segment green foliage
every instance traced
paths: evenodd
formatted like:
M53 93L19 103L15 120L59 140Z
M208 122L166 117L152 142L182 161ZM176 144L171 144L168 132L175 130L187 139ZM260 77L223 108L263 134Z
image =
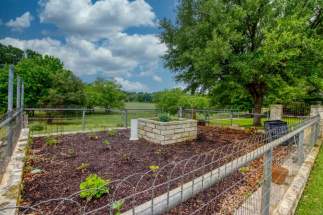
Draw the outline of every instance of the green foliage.
M117 135L117 130L116 129L112 129L108 131L108 135L112 137Z
M89 168L90 164L88 163L81 163L81 165L77 167L77 170L81 170L82 172L88 168Z
M103 144L108 145L112 144L108 141L110 140L105 140L104 139Z
M58 144L58 140L51 136L47 136L49 137L46 137L45 142L46 140L46 144L50 146L57 145Z
M9 45L10 46L6 46L0 43L0 66L6 64L17 64L22 58L24 54L22 50L19 49Z
M159 169L160 167L156 165L150 165L149 168L153 173L156 173Z
M159 117L159 121L162 122L167 122L171 121L171 118L168 114L164 113L162 114L160 114Z
M80 191L81 189L80 196L82 198L87 198L85 199L90 200L93 198L99 198L103 195L109 192L109 190L108 185L110 184L110 180L105 180L95 174L91 174L84 181L80 183Z
M194 96L188 95L181 90L182 89L176 88L178 89L166 90L155 94L155 99L153 100L157 103L157 107L163 111L172 114L176 114L178 110L179 107L188 108L200 109L204 109L209 107L209 101L207 97L203 96Z
M240 173L245 174L249 172L250 171L249 167L241 167L239 170Z
M97 79L96 81L90 84L86 85L85 89L87 100L87 105L89 108L98 107L103 107L108 109L113 108L123 108L124 106L124 102L126 97L124 93L122 92L121 87L121 86L112 81L107 80Z
M117 215L121 215L121 210L124 204L124 201L122 200L121 200L114 202L112 205L112 209L114 209L114 214Z
M173 23L165 19L161 23L163 30L161 35L162 41L168 46L168 51L164 57L166 66L176 74L176 79L187 84L188 88L193 91L207 91L215 96L213 103L232 104L243 100L245 108L252 104L255 111L259 113L267 98L273 101L283 98L276 91L288 93L288 100L295 100L299 97L304 98L304 93L298 94L301 88L307 95L314 97L322 93L323 67L322 60L323 52L322 27L321 17L317 11L321 8L316 0L311 0L304 2L296 0L268 1L186 0L181 0L177 12L177 21ZM260 118L256 117L255 124L259 123Z

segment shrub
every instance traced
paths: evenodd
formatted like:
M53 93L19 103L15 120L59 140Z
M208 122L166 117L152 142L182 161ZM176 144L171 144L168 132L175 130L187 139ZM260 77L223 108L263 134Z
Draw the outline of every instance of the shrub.
M57 138L56 140L54 137L47 137L46 140L46 144L51 146L54 145L58 144Z
M103 144L108 145L112 144L108 141L110 140L105 140L104 139Z
M167 114L161 114L159 117L159 121L164 122L169 122L171 119L169 115Z
M90 200L93 198L99 198L103 195L109 192L109 190L108 185L110 184L110 180L105 180L95 174L91 174L81 183L80 184L80 191L81 189L80 196L82 198L87 198L85 199Z
M44 129L44 125L40 123L35 124L31 125L31 126L30 130L33 131L43 131Z

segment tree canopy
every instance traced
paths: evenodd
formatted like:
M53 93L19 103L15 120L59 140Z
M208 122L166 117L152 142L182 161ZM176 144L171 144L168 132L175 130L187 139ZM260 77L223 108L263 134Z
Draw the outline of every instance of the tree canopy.
M266 98L279 98L279 94L285 92L291 97L297 95L299 89L303 89L306 93L314 95L322 92L323 75L322 71L323 67L322 12L322 1L312 0L303 1L293 0L245 0L241 1L231 0L180 0L177 12L177 19L175 24L168 20L163 20L161 24L162 28L161 39L167 45L168 50L164 57L165 65L175 73L177 80L185 82L190 90L213 92L220 103L225 95L230 96L231 100L239 97L238 93L243 97L244 101L251 101L255 112L260 113ZM260 123L260 118L256 116L254 121L255 126Z
M87 105L89 108L98 107L103 107L108 109L113 108L123 108L124 106L124 102L126 98L126 94L122 92L121 87L121 86L112 81L108 80L98 79L97 80L90 84L86 85L85 89L87 100Z

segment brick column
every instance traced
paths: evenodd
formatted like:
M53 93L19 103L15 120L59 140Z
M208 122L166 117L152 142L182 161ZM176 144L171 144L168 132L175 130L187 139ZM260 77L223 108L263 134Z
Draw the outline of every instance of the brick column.
M282 120L283 112L283 105L279 105L275 104L276 105L271 105L270 108L270 120Z
M320 135L318 136L323 137L323 106L319 105L312 105L311 108L310 116L313 117L319 115L320 117Z

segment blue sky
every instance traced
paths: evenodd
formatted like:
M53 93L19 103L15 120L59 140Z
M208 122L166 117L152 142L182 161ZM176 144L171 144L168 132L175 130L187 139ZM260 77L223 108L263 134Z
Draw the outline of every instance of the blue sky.
M97 77L111 79L122 85L125 90L134 91L156 91L168 88L172 88L181 85L174 82L172 73L163 67L163 63L160 57L166 52L166 46L159 41L158 35L161 31L158 27L158 20L165 18L175 20L176 0L102 0L98 1L84 0L73 1L69 0L0 0L0 43L13 45L22 49L32 49L42 53L58 56L64 63L66 67L70 69L85 82L93 81Z

